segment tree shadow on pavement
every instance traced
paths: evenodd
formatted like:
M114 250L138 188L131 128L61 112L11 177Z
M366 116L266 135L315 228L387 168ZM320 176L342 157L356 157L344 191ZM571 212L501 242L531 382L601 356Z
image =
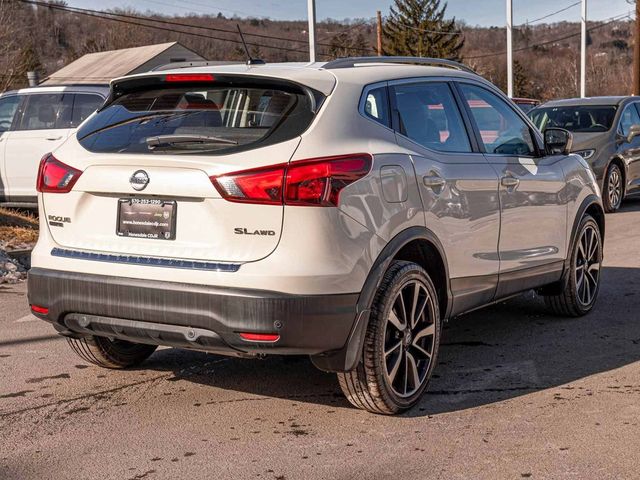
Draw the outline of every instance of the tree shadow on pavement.
M458 318L445 325L439 361L428 389L418 406L404 416L420 416L460 410L490 404L541 390L562 388L583 389L580 385L565 388L565 384L593 375L629 365L640 360L640 268L605 267L598 301L593 312L582 318L563 318L550 316L542 300L532 292ZM252 397L260 396L326 405L348 407L348 403L341 394L335 375L317 371L306 357L270 357L264 360L235 359L177 350L163 350L156 353L143 367L174 371L175 378L242 393ZM625 224L624 212L640 211L640 200L628 200L614 220L607 216L607 223ZM603 388L625 388L620 385L610 385Z
M538 391L562 386L573 381L640 361L640 269L609 267L603 269L603 282L596 308L587 316L574 319L549 316L542 300L532 292L456 319L445 325L439 361L428 390L418 406L404 415L417 416L454 411L481 406ZM142 367L175 372L172 380L181 380L247 394L246 399L260 396L326 405L347 407L349 403L342 397L335 375L316 370L308 359L300 357L271 357L261 360L227 358L182 350L160 350ZM610 385L617 389L621 385Z

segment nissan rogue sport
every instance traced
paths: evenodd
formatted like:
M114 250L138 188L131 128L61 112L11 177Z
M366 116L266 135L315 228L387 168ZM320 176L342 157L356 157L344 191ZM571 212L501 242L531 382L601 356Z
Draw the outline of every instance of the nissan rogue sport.
M524 291L536 288L556 315L582 316L594 308L601 279L604 217L599 190L590 168L580 156L571 154L571 133L553 128L541 135L522 112L495 87L463 66L446 60L375 57L337 60L328 63L201 67L143 74L113 80L107 101L64 145L41 160L38 184L41 228L29 278L29 300L34 314L52 324L82 359L107 368L122 368L140 364L160 345L245 357L271 355L308 355L319 369L336 372L343 392L352 404L375 413L394 414L417 404L435 368L443 321Z

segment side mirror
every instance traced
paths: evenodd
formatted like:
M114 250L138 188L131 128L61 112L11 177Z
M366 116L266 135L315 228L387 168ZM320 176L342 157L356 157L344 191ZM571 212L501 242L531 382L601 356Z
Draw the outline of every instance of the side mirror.
M567 155L571 152L573 141L573 134L567 130L559 128L546 128L543 133L544 137L545 151L547 155Z
M627 143L631 143L632 141L635 137L640 135L640 125L632 125L629 129L628 135L627 135L626 139Z

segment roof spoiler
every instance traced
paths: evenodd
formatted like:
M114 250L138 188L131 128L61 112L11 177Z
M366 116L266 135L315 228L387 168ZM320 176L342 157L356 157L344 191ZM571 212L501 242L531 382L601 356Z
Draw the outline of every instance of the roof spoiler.
M245 65L245 62L231 61L185 61L181 62L174 62L158 66L150 70L151 72L156 71L161 71L184 68L198 67L211 66L234 65Z
M474 70L461 63L450 60L424 57L396 56L370 56L368 57L353 57L341 58L328 62L322 66L325 69L331 69L350 68L355 67L361 64L401 64L412 65L435 66L446 67L474 74L478 74Z

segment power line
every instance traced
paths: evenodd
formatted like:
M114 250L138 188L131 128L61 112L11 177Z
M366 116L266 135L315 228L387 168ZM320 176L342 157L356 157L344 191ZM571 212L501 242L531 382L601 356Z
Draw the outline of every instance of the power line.
M578 1L568 6L556 11L546 15L530 21L528 21L524 24L520 25L521 26L527 26L538 22L554 16L564 12L572 8L581 4L583 2L579 1Z
M82 12L97 15L106 15L163 24L168 25L199 29L232 34L237 36L237 31L217 27L203 26L155 18L143 17L136 15L87 9L78 7L73 7L53 5L35 0L18 0L26 3L37 4L37 5L56 8L67 11L71 11L78 13ZM271 40L279 40L289 42L295 42L304 44L308 44L308 41L303 39L296 39L256 33L243 32L244 36L249 36ZM370 48L351 47L350 50L367 51L373 50ZM333 45L322 43L318 44L323 46L330 47Z
M194 36L209 39L228 42L236 44L243 44L240 40L217 37L194 32L190 32L141 23L114 17L135 18L150 22L175 24L176 26L180 26L188 28L198 28L211 29L214 27L201 27L175 22L170 22L157 19L153 19L123 14L117 14L86 9L80 9L76 7L69 7L41 2L34 0L18 0L19 2L59 10L64 12L87 16L120 23L133 25L175 33ZM258 47L298 53L307 54L307 50L301 50L283 46L279 46L260 44L247 42L247 45ZM231 31L221 30L225 33L237 33ZM286 39L287 42L296 41L291 39Z
M520 52L544 46L565 40L576 37L581 35L581 32L578 32L543 42L512 50L515 52ZM586 31L590 32L602 28L610 24L625 18L631 18L631 14L625 13L610 18L605 21L605 23L591 27ZM492 57L504 55L508 52L504 51L466 57L464 58L468 60Z
M207 8L211 11L225 11L237 14L247 15L248 17L253 18L269 19L269 16L259 15L243 11L224 8L213 5L209 5L193 1L187 0L175 0L179 3L189 4ZM171 4L169 6L187 9L201 13L208 14L211 12L206 12L202 10L197 10L190 7L184 7L179 5ZM159 1L155 0L141 0L150 3L160 3Z
M399 26L400 25L406 28L425 33L430 33L448 35L464 35L464 31L450 32L433 30L423 29L400 23Z

